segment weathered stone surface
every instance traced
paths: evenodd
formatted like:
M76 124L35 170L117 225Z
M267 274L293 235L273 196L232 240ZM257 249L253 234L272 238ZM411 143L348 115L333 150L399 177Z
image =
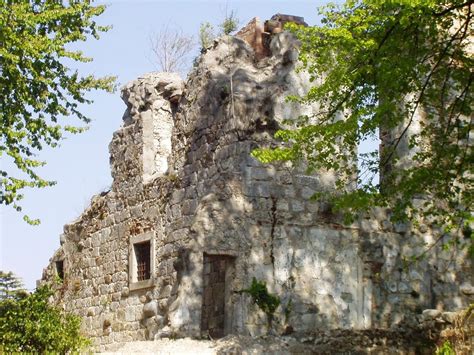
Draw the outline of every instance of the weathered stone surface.
M259 18L255 17L235 35L240 38L247 42L251 46L255 52L257 58L262 58L270 53L264 44L264 36L263 38L264 27Z
M169 338L173 336L173 332L171 328L168 326L166 326L164 327L158 331L154 338L155 339Z
M454 324L456 319L457 319L458 315L456 312L443 312L442 315L442 319L447 322L451 324Z
M441 316L441 311L434 309L427 309L422 312L422 314L423 320L427 321L428 320L433 320Z
M158 305L156 300L152 300L144 305L143 310L143 314L145 318L148 318L156 316L158 313Z
M113 182L111 190L93 198L89 206L77 220L65 226L63 242L43 274L44 281L54 281L57 261L64 261L64 287L57 289L56 298L68 310L86 317L84 331L102 346L118 339L141 340L175 336L206 336L203 325L221 335L231 333L259 335L289 329L296 335L332 329L363 329L390 328L416 318L427 305L448 311L457 310L467 305L474 292L470 283L472 266L464 251L460 251L455 262L437 244L422 262L406 265L404 258L419 254L424 244L434 243L439 233L426 222L418 231L408 225L392 224L388 219L390 211L375 209L365 218L346 226L328 202L307 200L316 192L326 192L334 188L335 174L323 172L307 175L304 168L285 164L263 165L249 155L256 146L274 146L274 132L296 116L316 114L320 109L318 104L306 105L285 102L287 95L305 93L311 85L307 73L296 72L298 43L290 33L273 31L261 37L266 59L242 39L226 36L218 40L198 60L185 86L176 74L151 72L126 85L121 94L127 106L121 127L114 135L109 147ZM265 282L268 290L281 300L270 329L265 315L243 291L249 287L254 277ZM138 280L136 243L149 243L149 279ZM441 320L439 311L430 310L422 317ZM104 318L111 322L104 333ZM245 38L253 29L247 27ZM434 270L448 270L441 274Z
M464 295L473 296L474 294L474 286L468 283L464 283L466 284L461 285L460 290Z

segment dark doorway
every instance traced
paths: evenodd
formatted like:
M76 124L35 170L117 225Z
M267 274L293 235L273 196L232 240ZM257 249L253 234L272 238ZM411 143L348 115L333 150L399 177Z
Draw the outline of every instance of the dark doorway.
M202 307L201 330L203 334L208 333L211 338L220 338L226 335L226 328L228 328L229 321L228 317L230 316L226 310L229 297L229 281L225 281L229 279L229 274L234 262L234 258L227 255L212 255L204 254L203 267L203 298Z

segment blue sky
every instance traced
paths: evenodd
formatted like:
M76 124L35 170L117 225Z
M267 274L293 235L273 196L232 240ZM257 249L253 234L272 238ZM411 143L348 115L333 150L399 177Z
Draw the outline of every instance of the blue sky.
M83 134L69 137L63 141L60 148L42 151L39 157L48 163L41 171L43 177L57 181L57 185L46 189L25 191L25 198L22 204L25 212L33 218L39 218L43 222L38 226L27 225L22 219L22 215L5 206L0 205L0 270L12 271L23 280L28 289L33 289L49 259L59 246L59 238L64 225L76 219L88 205L92 196L108 189L111 184L108 147L113 132L120 127L125 108L118 91L113 94L94 92L89 95L95 102L83 109L93 120L88 131ZM270 18L273 14L280 13L303 16L310 25L317 23L317 7L328 1L281 0L227 1L187 1L183 0L163 1L112 0L96 2L108 4L108 10L97 20L101 24L114 27L98 41L91 40L79 45L86 55L93 57L94 62L79 66L83 74L93 73L98 76L116 75L120 86L144 73L157 70L151 59L149 36L167 24L181 28L184 33L196 36L201 22L208 21L216 26L225 14L225 8L235 10L241 26L257 15L263 20Z

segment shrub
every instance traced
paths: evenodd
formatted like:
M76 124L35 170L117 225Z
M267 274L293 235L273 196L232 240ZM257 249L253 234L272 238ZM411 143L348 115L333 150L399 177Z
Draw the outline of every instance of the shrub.
M226 15L223 21L219 26L221 29L221 33L227 35L231 34L233 32L237 29L239 22L238 18L236 17L236 13L232 10L230 14L231 15Z
M471 303L467 308L457 314L452 324L441 331L439 343L436 351L436 355L472 354L472 341L470 337L470 328L472 325L474 314L474 303Z
M65 353L82 349L89 345L89 340L83 337L80 333L80 329L81 319L77 316L65 313L57 307L53 306L48 302L48 298L53 294L47 285L39 288L33 293L21 299L4 299L0 301L0 353L27 352L37 353L54 352Z
M454 351L450 342L449 341L445 341L442 345L441 347L437 348L436 353L436 355L456 355L455 351Z
M214 32L214 28L212 24L208 22L204 22L200 24L199 35L199 40L201 48L201 49L205 49L211 46L213 40L214 40L215 36Z
M267 316L267 319L270 327L272 322L274 313L277 308L280 304L280 299L276 296L268 292L265 282L256 280L257 279L253 277L251 286L247 289L242 290L241 292L247 293L251 296L253 300L259 307Z

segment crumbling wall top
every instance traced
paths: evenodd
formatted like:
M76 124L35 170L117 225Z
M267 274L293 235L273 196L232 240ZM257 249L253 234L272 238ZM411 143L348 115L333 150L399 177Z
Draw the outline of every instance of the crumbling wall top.
M176 103L181 96L184 88L184 83L178 73L158 72L152 72L141 76L135 80L128 82L121 90L121 97L125 104L127 105L129 112L126 112L132 117L140 111L147 107L150 107L156 100L163 99L170 101L172 103Z
M271 42L272 35L282 32L285 24L290 22L304 26L308 26L303 17L281 14L274 14L271 19L262 24L261 20L257 17L254 18L235 35L237 37L247 42L254 50L257 59L261 59L268 56L272 53L269 47Z
M297 16L284 14L277 13L271 17L270 21L275 21L279 22L283 27L286 23L291 22L296 23L296 24L304 26L308 26L308 24L304 21L304 17Z

